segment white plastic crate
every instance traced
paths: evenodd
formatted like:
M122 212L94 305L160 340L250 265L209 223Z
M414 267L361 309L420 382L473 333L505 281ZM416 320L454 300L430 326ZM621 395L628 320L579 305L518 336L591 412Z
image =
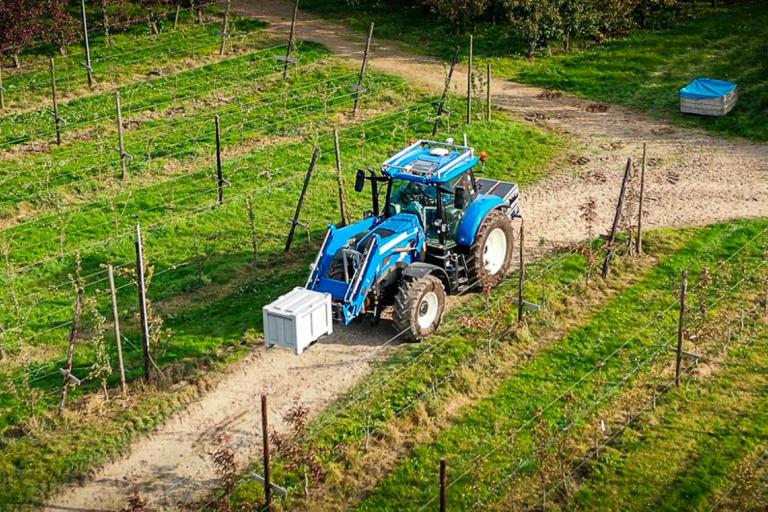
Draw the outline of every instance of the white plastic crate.
M292 349L297 355L302 353L310 344L322 336L332 333L332 313L331 298L329 294L308 290L302 287L298 287L263 308L263 319L265 340L268 346L279 346Z

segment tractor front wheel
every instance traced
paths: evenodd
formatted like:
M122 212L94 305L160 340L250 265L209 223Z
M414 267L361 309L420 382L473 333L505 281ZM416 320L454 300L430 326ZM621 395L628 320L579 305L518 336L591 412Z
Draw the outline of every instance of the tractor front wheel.
M513 263L514 233L511 219L500 211L492 211L486 216L477 233L475 241L470 250L470 279L474 286L484 289L492 288L498 285L510 271Z
M446 294L442 282L436 277L430 275L417 279L403 278L395 298L393 321L399 335L401 334L406 341L420 341L434 333L441 322L445 306Z

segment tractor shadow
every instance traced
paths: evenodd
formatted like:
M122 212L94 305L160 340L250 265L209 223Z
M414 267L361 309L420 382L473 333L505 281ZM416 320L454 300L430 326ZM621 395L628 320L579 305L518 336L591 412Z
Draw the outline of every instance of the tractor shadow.
M371 347L382 346L396 346L402 342L391 320L387 318L381 318L377 325L373 325L371 321L367 319L345 326L338 323L334 323L334 330L332 334L324 337L317 341L313 346L332 345L367 346Z

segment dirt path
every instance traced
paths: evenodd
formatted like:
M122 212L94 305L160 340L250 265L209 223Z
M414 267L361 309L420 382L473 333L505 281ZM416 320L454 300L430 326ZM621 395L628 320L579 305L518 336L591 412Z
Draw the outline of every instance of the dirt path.
M542 89L495 79L492 85L494 103L512 113L567 135L573 152L582 156L577 172L561 173L525 194L524 209L531 248L584 239L587 227L579 215L579 208L592 197L597 204L598 228L609 225L626 157L640 158L642 142L649 143L647 227L703 224L751 216L768 216L768 147L743 141L722 141L700 132L671 127L615 105L600 114L587 111L592 102L565 96L549 99L541 97ZM123 504L132 486L138 486L154 508L172 510L201 496L215 483L213 468L205 451L214 436L226 432L238 447L238 464L258 456L260 443L259 395L266 391L271 396L271 414L279 431L283 426L276 421L297 399L317 411L350 388L369 370L371 360L392 333L386 328L344 330L298 358L281 350L247 358L224 377L219 385L193 406L172 418L152 435L135 443L130 453L98 470L94 478L81 487L70 487L50 501L50 510L113 510ZM408 54L390 42L376 43L370 64L375 70L403 76L418 86L438 92L444 82L444 65L433 58ZM344 27L302 14L298 30L299 38L322 42L336 52L358 60L365 38ZM276 0L234 0L234 11L271 22L271 30L286 33L292 5Z

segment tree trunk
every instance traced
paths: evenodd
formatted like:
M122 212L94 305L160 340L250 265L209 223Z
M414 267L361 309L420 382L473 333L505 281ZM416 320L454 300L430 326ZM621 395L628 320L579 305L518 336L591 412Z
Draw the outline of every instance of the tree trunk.
M67 52L65 46L61 45L60 47L59 45L59 52L62 57L66 57L67 56Z
M111 44L110 28L109 19L107 9L106 1L101 1L101 11L104 29L105 41L106 46Z
M16 69L20 69L21 67L20 54L19 56L20 51L16 50L12 55L13 62Z
M570 52L571 48L571 35L570 31L566 31L564 35L563 46L564 51L566 52Z
M153 34L155 35L159 34L159 30L158 30L156 18L154 12L153 12L149 15L148 20L148 22L151 28Z

